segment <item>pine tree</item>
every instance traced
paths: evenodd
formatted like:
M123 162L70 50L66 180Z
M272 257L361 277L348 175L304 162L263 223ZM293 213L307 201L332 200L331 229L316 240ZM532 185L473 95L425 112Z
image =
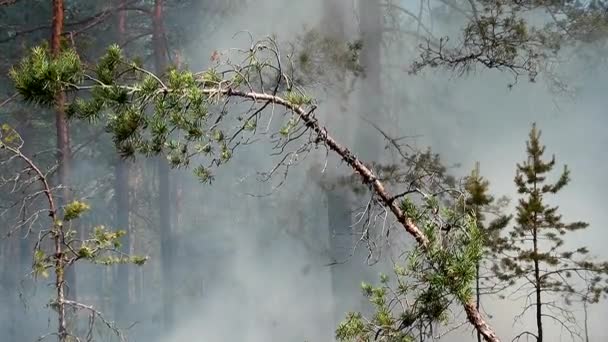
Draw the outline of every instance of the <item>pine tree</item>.
M592 274L589 285L594 295L586 298L589 302L597 302L602 292L608 293L608 288L602 286L601 281L608 271L608 264L591 262L583 257L589 252L585 246L571 251L564 248L566 233L582 230L588 227L587 223L580 221L565 223L557 207L547 203L547 198L563 189L570 181L570 172L566 165L556 181L552 183L547 178L556 165L555 155L548 160L543 159L545 148L540 141L541 132L533 124L527 144L527 159L517 166L515 181L520 198L516 210L516 225L507 236L507 244L501 247L506 255L495 269L499 278L507 283L517 280L526 283L517 289L535 298L524 308L522 315L530 309L535 309L536 333L524 332L518 336L528 335L534 336L538 342L542 342L545 338L543 325L545 317L551 319L566 329L573 335L577 334L568 308L554 304L555 296L561 296L568 305L570 297L578 297L581 292L586 290L586 286L578 290L576 286L585 281L584 275Z
M479 163L477 163L475 168L465 180L465 184L466 196L464 200L464 209L472 214L476 221L477 228L479 229L482 236L483 244L486 258L491 260L496 258L497 253L501 248L503 241L500 236L500 232L507 226L511 218L510 216L499 214L506 203L506 199L496 199L489 194L489 187L490 183L481 176L480 171ZM484 261L480 259L476 265L476 273L475 288L477 307L478 311L481 305L482 285L481 280L483 275L481 273L481 267ZM492 214L497 217L491 221L486 225L486 214ZM482 339L481 335L478 331L476 339L480 342Z

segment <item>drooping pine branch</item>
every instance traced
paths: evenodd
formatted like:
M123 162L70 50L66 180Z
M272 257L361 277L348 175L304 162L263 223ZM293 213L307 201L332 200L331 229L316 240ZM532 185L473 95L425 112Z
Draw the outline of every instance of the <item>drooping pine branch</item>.
M124 155L166 153L172 166L187 166L192 158L199 155L212 155L211 165L217 166L228 161L237 145L252 143L242 137L247 132L258 133L261 114L267 109L283 111L286 122L276 134L268 132L272 115L263 134L273 138L275 154L284 156L279 164L287 171L299 154L304 153L314 146L324 146L337 155L361 178L361 182L370 188L383 206L390 211L404 230L416 241L418 248L434 264L452 295L460 301L469 321L486 341L496 342L499 338L477 309L474 299L470 295L471 269L461 270L466 274L454 273L455 260L419 227L415 217L408 213L408 202L390 192L379 176L347 147L339 143L317 119L312 100L301 91L290 76L294 73L292 60L282 56L275 41L270 39L255 44L248 50L240 51L245 57L240 64L225 62L226 70L214 68L201 73L193 73L171 69L164 75L156 75L134 63L125 61L117 47L113 47L94 69L96 74L83 73L82 82L61 72L65 69L82 69L77 59L68 58L63 62L39 63L47 58L39 49L12 74L22 95L34 102L48 103L46 93L37 86L40 82L49 82L43 69L48 65L60 78L50 86L75 91L88 91L92 96L87 99L76 98L71 107L71 116L92 120L108 117L108 130L113 133L116 145ZM229 118L228 103L238 99L248 100L252 106L239 119L235 131L229 134L220 125ZM208 168L198 167L194 170L202 180L209 181L212 177ZM294 151L287 151L288 146L301 140L307 133L310 138ZM470 260L476 260L479 252L474 248L464 253ZM439 260L436 255L441 255L443 259ZM276 172L277 166L269 174Z

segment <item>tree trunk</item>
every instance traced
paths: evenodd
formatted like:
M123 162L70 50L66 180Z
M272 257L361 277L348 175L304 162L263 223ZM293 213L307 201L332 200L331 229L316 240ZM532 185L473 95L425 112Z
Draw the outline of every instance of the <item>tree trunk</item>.
M539 263L538 256L538 244L537 227L533 227L534 260L534 264L536 295L536 313L537 335L537 342L542 342L543 340L542 313L541 290L541 284Z
M64 188L57 207L70 202L70 192L68 188L70 177L71 152L70 147L69 126L65 112L65 93L59 92L56 98L56 123L57 145L59 166L58 167L58 182ZM61 38L63 33L64 23L64 0L53 0L53 5L52 9L53 13L52 22L51 49L51 53L54 57L58 56L61 51ZM76 301L77 295L77 285L75 267L71 267L65 274L65 280L67 284L66 297Z
M537 335L537 342L543 342L542 312L541 291L542 288L541 283L539 262L538 253L539 250L538 245L538 231L539 227L537 215L535 211L533 218L532 224L533 244L533 259L534 267L535 283L536 305L536 313ZM536 194L539 192L536 181L533 185L533 193Z
M480 264L478 261L476 264L476 307L479 312L480 308L480 296L481 298L480 289ZM477 341L480 342L482 341L482 337L480 332L478 330L477 333Z
M589 339L588 320L588 310L587 297L586 295L583 302L584 320L584 328L585 338L585 342L589 342L590 341Z
M171 222L171 196L168 163L163 157L157 159L158 163L159 191L159 205L161 241L161 252L162 276L163 280L161 283L162 289L163 317L164 329L169 330L173 327L174 321L174 311L171 285L176 281L173 276L173 256L174 252ZM153 44L155 68L158 75L162 75L166 68L167 62L166 49L163 19L164 0L155 0L153 16Z

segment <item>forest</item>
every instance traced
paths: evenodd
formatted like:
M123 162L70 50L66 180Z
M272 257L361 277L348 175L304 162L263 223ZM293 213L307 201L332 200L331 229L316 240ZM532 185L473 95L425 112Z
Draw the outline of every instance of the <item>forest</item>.
M508 341L608 341L608 263L605 198L608 187L608 142L605 91L608 86L608 5L604 0L105 0L0 0L0 341L116 342L247 341L337 341L341 342Z

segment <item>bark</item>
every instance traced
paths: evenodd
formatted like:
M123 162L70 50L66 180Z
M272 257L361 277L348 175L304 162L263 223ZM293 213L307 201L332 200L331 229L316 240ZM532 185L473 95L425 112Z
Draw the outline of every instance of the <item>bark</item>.
M115 173L115 192L116 214L116 228L128 232L123 239L124 252L128 254L131 252L131 233L129 216L130 214L130 206L129 193L130 185L129 181L130 167L130 162L117 156L114 173ZM128 264L118 265L117 276L118 292L114 300L116 317L119 322L126 323L128 316L127 311L131 302L130 295L130 268ZM118 41L122 44L124 42L126 31L126 11L123 10L118 12L117 23L118 28L117 37ZM118 6L122 7L126 7L126 0L119 0Z
M58 181L63 187L62 196L61 201L56 205L60 206L70 201L69 181L70 177L69 173L70 169L71 157L69 129L69 125L65 111L65 94L62 92L57 94L56 103L56 113L55 118L56 124L57 146L59 167L58 168ZM53 5L52 7L53 15L52 19L51 54L56 57L61 51L61 38L64 27L64 0L53 0ZM73 267L65 275L65 280L68 284L67 296L76 301L77 295L77 285L76 274Z
M481 298L480 289L480 264L481 263L477 262L476 267L476 307L477 311L480 311L480 296ZM479 331L477 331L477 342L481 342L481 335Z
M171 284L175 281L174 277L173 256L174 252L171 222L171 196L169 174L169 166L166 160L159 158L157 163L159 182L159 206L161 241L162 286L163 320L165 330L169 330L173 327L174 321L174 313ZM164 0L155 0L153 15L153 44L155 68L158 75L163 75L167 65L166 46L163 18Z
M533 249L533 262L534 266L535 286L536 308L537 342L543 342L542 312L541 283L539 263L538 254L539 249L538 246L538 217L535 211L532 221ZM537 184L534 180L533 189L534 193L538 192Z
M328 133L327 129L321 126L311 112L280 97L262 93L237 91L230 88L223 88L219 89L207 89L202 91L208 94L216 94L218 91L228 97L234 97L245 98L251 101L261 103L270 102L283 107L298 115L304 124L317 135L317 141L341 157L346 164L361 177L363 183L371 186L374 193L384 205L393 215L406 232L411 235L422 250L426 250L429 246L429 240L414 222L399 207L397 198L389 192L371 169L366 166L363 162L347 148L339 143ZM491 326L486 322L476 307L476 302L473 298L462 304L468 320L487 342L501 342Z
M583 302L584 320L584 328L585 338L585 342L589 342L590 341L589 339L588 320L588 307L586 295Z
M537 342L542 342L543 340L542 312L541 284L539 263L538 256L538 245L537 228L533 226L533 234L534 256L534 266L535 284L536 306L536 313L537 335Z

